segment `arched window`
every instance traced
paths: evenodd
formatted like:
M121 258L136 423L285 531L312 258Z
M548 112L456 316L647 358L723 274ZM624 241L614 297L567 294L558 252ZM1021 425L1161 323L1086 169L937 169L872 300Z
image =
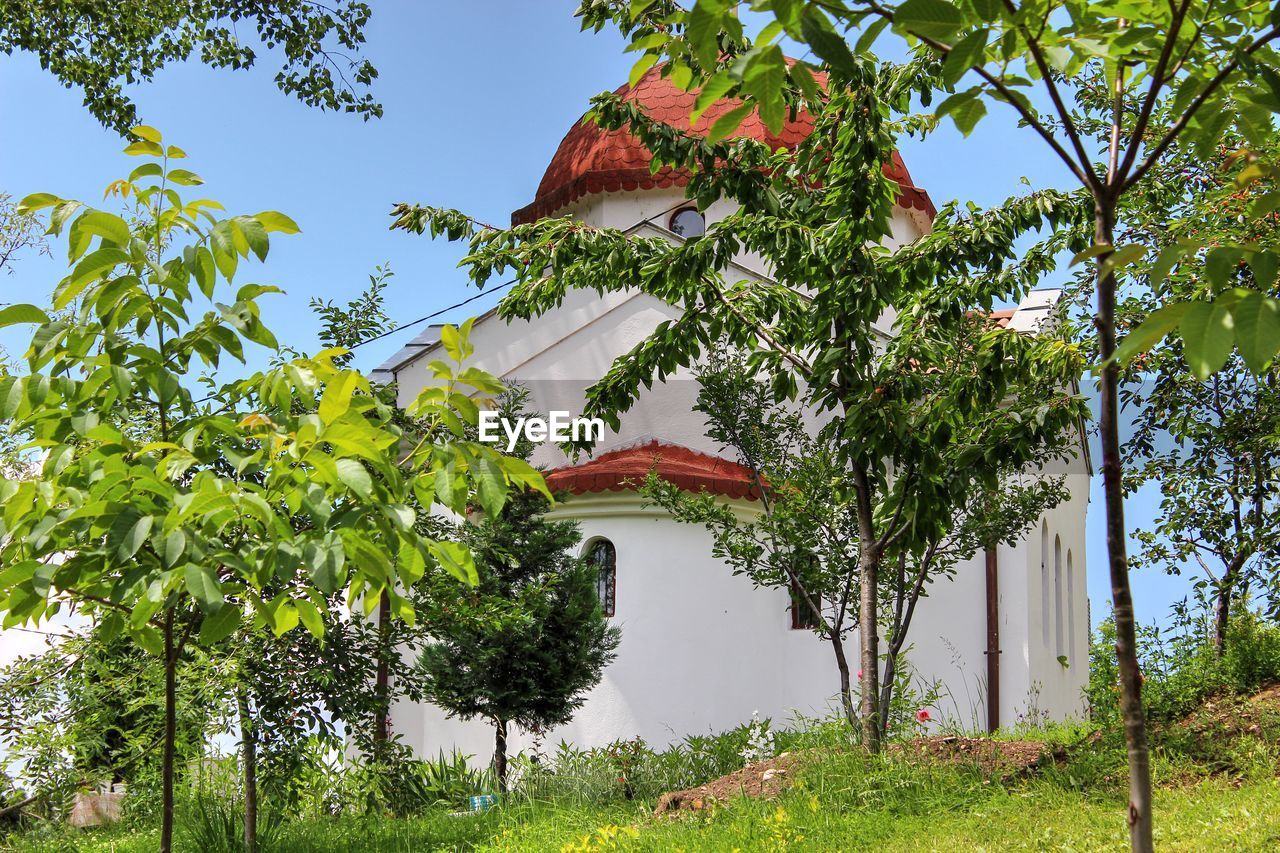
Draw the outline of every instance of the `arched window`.
M1055 652L1059 658L1066 654L1064 643L1063 596L1063 554L1060 536L1055 536L1054 551L1054 570L1053 574L1054 590Z
M1040 567L1041 593L1041 614L1042 642L1047 648L1050 640L1050 603L1049 564L1049 544L1047 522L1043 522L1041 536L1041 563Z
M616 605L616 548L608 539L595 539L587 545L586 560L595 567L597 575L597 593L604 616L611 617L615 615Z
M674 212L670 218L669 227L672 232L686 239L692 239L700 237L705 233L706 226L703 214L693 207L684 207Z
M1068 623L1068 636L1069 642L1067 655L1073 654L1076 648L1076 621L1074 609L1075 598L1074 585L1074 576L1072 550L1068 549L1067 554L1067 601Z

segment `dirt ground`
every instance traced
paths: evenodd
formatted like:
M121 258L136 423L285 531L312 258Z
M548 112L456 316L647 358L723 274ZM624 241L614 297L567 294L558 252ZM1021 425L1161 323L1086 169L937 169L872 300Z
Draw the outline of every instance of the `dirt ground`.
M888 747L892 752L917 761L975 765L986 775L996 777L1023 775L1053 757L1044 743L1029 741L1013 741L947 736L920 737ZM754 764L696 787L664 794L655 808L655 816L678 811L698 811L738 795L756 798L773 798L788 786L802 758L797 753L783 753L776 758Z
M1052 758L1052 754L1044 743L1035 741L1000 740L953 736L933 736L916 738L901 744L893 744L888 748L893 752L925 762L934 762L977 766L986 777L1001 777L1023 775Z
M655 815L684 810L697 811L706 808L713 802L726 801L737 795L759 798L771 798L776 796L787 786L790 776L799 763L799 757L796 753L784 752L775 758L750 765L740 770L691 789L666 793L660 799L655 809Z

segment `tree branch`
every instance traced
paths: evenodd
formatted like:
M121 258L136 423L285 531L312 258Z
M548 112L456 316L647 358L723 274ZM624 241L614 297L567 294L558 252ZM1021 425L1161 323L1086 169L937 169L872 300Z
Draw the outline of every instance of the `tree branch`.
M1056 138L1030 109L1021 102L1017 94L982 65L973 65L970 69L1004 96L1004 100L1018 112L1024 121L1038 133L1080 182L1094 192L1101 192L1101 183L1086 161L1078 164ZM944 56L951 52L952 47L933 39L911 31L912 36ZM894 17L891 11L873 2L868 6L872 12L892 23Z
M1165 83L1164 77L1175 48L1180 31L1191 0L1182 0L1180 5L1173 6L1171 2L1172 18L1166 40L1156 64L1151 73L1151 84L1141 106L1135 127L1129 138L1126 153L1117 173L1121 181L1132 167L1155 106L1159 99L1159 94Z
M1188 106L1186 110L1170 128L1161 140L1151 151L1134 173L1127 178L1123 186L1127 188L1137 183L1155 164L1163 154L1177 139L1180 134L1203 106L1232 74L1239 69L1241 58L1251 55L1263 47L1280 37L1280 27L1273 27L1257 39L1247 48L1230 61L1215 75L1201 92Z

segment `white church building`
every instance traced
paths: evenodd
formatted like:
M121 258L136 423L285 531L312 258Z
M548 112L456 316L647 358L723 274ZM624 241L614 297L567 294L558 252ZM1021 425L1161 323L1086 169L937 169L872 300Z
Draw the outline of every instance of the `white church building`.
M634 486L652 469L684 489L710 491L748 513L758 511L733 453L707 438L701 414L693 411L697 381L677 378L654 386L587 457L573 464L551 443L539 448L533 462L546 469L551 486L569 495L552 512L580 523L583 550L599 564L604 611L622 630L618 654L571 723L544 734L547 744L564 740L584 748L638 736L655 746L736 727L757 712L783 726L795 715L828 715L837 707L837 677L829 646L812 631L794 625L787 591L757 588L712 555L712 535L700 526L678 522L644 501ZM933 583L912 624L907 659L919 678L943 683L947 696L930 712L972 729L1011 725L1027 717L1063 719L1083 712L1082 691L1087 680L1089 624L1085 577L1085 520L1089 487L1085 450L1067 477L1072 499L1049 512L1025 540L962 563L952 580ZM478 367L531 389L531 410L581 412L586 388L660 323L678 317L678 310L638 291L606 294L572 291L561 307L531 321L506 323L491 312L478 318L472 333ZM571 127L549 165L532 203L512 215L516 224L547 216L572 216L589 224L678 241L695 235L731 209L723 200L701 213L683 201L686 176L667 167L651 175L649 153L626 131L606 132L584 119ZM458 722L434 706L403 703L391 712L395 731L423 756L456 748L483 761L492 753L492 728L484 721ZM412 400L429 380L427 362L437 357L438 329L430 329L408 343L376 371L375 378L397 381L402 405ZM889 173L901 187L890 245L903 245L929 232L935 210L897 156ZM686 127L694 96L680 91L654 71L619 92L662 120ZM1037 290L1016 308L996 313L997 322L1033 334L1059 293ZM774 137L753 117L737 132L777 144L795 145L812 127L803 114ZM766 280L761 260L743 254L729 275ZM531 746L530 733L512 732L511 752ZM698 124L707 128L719 114L714 107ZM856 632L846 642L856 658Z

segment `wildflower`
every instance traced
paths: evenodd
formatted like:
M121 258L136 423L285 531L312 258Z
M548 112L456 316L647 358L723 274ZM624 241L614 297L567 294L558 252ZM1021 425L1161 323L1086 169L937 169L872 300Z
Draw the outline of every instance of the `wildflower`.
M918 722L922 724L928 722L932 719L928 709L920 709L915 713L915 717Z
M863 677L863 669L859 669L856 676L860 681Z

